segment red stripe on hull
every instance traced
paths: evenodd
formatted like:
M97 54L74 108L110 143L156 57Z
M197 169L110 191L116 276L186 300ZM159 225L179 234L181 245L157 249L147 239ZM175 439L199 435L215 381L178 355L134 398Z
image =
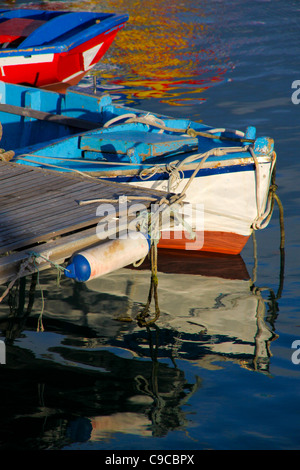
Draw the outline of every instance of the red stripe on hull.
M203 232L197 232L195 240L190 239L182 232L165 232L159 242L158 248L174 249L179 250L193 250L206 252L227 254L236 255L241 253L249 238L249 236L245 236L233 233L217 231L207 231Z

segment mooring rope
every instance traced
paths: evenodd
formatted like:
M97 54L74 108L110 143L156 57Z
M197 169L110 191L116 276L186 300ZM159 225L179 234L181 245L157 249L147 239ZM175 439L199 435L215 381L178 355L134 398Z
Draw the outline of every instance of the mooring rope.
M257 212L257 216L252 226L254 230L264 229L268 224L271 218L273 210L275 193L277 186L273 177L275 171L276 159L277 157L275 151L272 152L272 160L270 172L271 176L271 183L269 187L269 191L267 199L266 208L264 212L262 212L260 197L260 190L261 180L259 164L257 157L255 156L255 152L251 148L251 154L253 157L255 163L256 173L256 198Z
M2 301L10 291L14 285L17 280L27 274L26 271L32 261L29 257L28 259L24 260L20 265L18 272L10 282L8 285L8 286L0 298L0 304Z
M151 278L149 291L148 298L147 302L143 310L138 314L137 319L139 326L148 326L156 322L160 315L160 311L158 301L158 288L157 265L157 242L153 242L151 245L150 252L151 274ZM149 311L152 298L154 298L155 306L155 313L154 317L150 320L146 321L146 317L150 316L149 315Z
M37 274L37 286L39 287L41 295L41 299L42 305L40 313L38 318L37 329L38 332L42 331L43 333L44 329L42 319L44 311L44 295L43 290L40 283L40 271L37 265L36 266L36 261L37 255L34 253L30 254L33 258L33 264L36 270Z
M255 169L256 187L255 187L257 214L255 221L253 223L253 228L256 230L265 228L269 222L272 215L271 204L275 188L271 184L265 211L262 212L260 191L261 193L261 181L260 166L258 158L251 145L246 145L241 147L218 147L210 150L204 153L191 155L180 161L175 161L167 165L158 167L154 166L152 171L150 170L148 174L144 174L144 172L149 170L142 170L139 176L143 180L151 178L156 172L169 173L168 188L169 192L174 191L184 179L184 168L186 165L201 159L183 188L180 193L181 196L185 195L198 173L204 166L208 158L212 156L220 157L232 153L249 152L254 161ZM273 174L276 161L276 154L273 150L270 173Z
M170 127L165 125L164 121L156 116L149 113L143 116L135 116L131 117L124 122L127 123L140 123L153 126L158 128L164 131L181 133L193 137L199 136L213 139L233 141L240 142L254 142L254 140L245 138L243 133L239 131L230 130L222 129L208 129L204 132L205 131L197 131L194 129L190 128L190 122L187 128L176 128ZM224 133L225 131L233 133L237 135L237 137L221 136L215 135L216 132Z
M284 216L284 211L283 206L279 198L274 189L271 189L273 204L275 200L278 205L279 213L280 235L280 265L279 284L276 296L273 290L267 287L256 287L255 284L257 276L257 269L258 265L257 256L257 244L256 240L255 231L252 232L253 244L254 259L254 263L252 277L252 282L251 291L255 294L260 294L261 291L266 290L270 291L270 298L265 302L269 303L274 304L274 302L280 298L282 293L284 280L285 256L285 239ZM272 186L276 186L274 182L275 180L275 176L273 172L272 182Z
M17 280L33 272L37 272L37 284L40 288L42 305L40 314L38 318L37 331L44 331L42 320L44 309L44 297L43 290L40 283L40 270L37 263L37 259L40 258L42 259L57 269L57 275L59 276L61 272L64 272L66 268L50 260L50 259L39 253L33 251L28 253L28 258L22 261L20 264L18 272L10 282L8 286L0 298L0 304L3 300L11 290Z
M155 210L142 212L137 219L137 226L141 232L145 232L146 229L151 240L150 251L150 260L151 278L147 303L137 317L138 326L148 326L154 324L160 316L160 311L158 301L158 278L157 274L158 268L158 243L161 236L161 232L163 228L163 216L166 211L173 215L176 222L178 222L189 232L191 239L195 238L195 234L192 229L179 212L178 206L183 200L186 195L182 193L180 194L171 194L164 196L154 204ZM146 319L149 315L150 306L152 299L154 299L155 307L155 313L153 318L146 321ZM143 259L134 265L139 266L145 260Z
M1 148L0 151L0 160L6 162L8 162L14 157L15 153L15 152L11 150L7 151L6 150Z
M139 116L133 113L123 114L124 115L117 116L106 122L103 127L107 128L112 125L117 123L121 120L126 119L124 123L126 124L135 123L139 123L158 128L162 131L175 132L179 133L184 134L191 137L195 137L199 136L212 139L224 140L237 142L244 143L254 143L255 139L246 138L244 133L240 131L236 130L221 128L212 128L205 131L198 131L194 129L190 128L191 121L187 128L176 128L170 127L165 125L164 121L155 115L148 113L145 115L141 115ZM237 136L235 137L220 135L214 135L217 133L221 134L226 132L233 134Z

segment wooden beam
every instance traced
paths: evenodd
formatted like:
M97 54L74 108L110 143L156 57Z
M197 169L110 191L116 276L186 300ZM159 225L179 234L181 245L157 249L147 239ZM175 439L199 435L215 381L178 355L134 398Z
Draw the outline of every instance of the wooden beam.
M69 126L74 128L78 128L82 130L92 130L97 128L102 127L100 123L93 122L82 119L74 118L60 114L54 114L36 110L29 108L6 104L0 102L0 112L3 112L36 119L37 120L52 122L57 124Z
M36 263L28 265L23 275L24 276L40 271L51 268L53 264L62 264L75 253L88 248L93 245L99 244L114 235L113 229L103 232L102 238L99 230L97 233L96 226L73 234L58 238L52 241L25 249L0 258L0 286L18 276L22 262L26 262L30 258L30 254L34 252L37 257ZM127 230L127 224L122 223L119 227L118 233Z

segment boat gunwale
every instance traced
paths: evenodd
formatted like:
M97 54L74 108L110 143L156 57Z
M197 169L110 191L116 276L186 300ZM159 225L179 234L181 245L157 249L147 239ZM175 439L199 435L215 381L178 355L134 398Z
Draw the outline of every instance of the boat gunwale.
M99 24L95 23L87 27L84 31L85 35L79 32L73 35L69 32L65 33L71 35L65 41L62 37L63 44L60 44L59 39L59 35L63 35L63 32L59 31L57 37L52 40L53 44L40 45L27 47L23 45L27 38L24 39L18 48L10 48L0 49L0 59L6 57L13 57L21 55L24 56L29 56L34 54L57 53L67 52L96 37L104 34L108 34L116 28L122 28L129 18L127 14L120 14L110 13L108 17L104 18ZM97 16L94 12L92 17L97 21ZM35 31L39 32L44 25L42 25ZM83 13L81 12L69 12L72 13ZM100 17L101 13L99 12L98 16ZM45 23L51 22L51 19ZM81 26L79 22L77 26ZM95 35L95 30L98 31Z
M14 163L22 164L22 159L29 166L45 167L50 170L53 165L55 171L59 170L69 172L77 172L98 178L131 177L140 177L142 173L146 180L150 181L154 179L169 179L169 172L167 172L163 163L147 165L143 164L134 164L123 162L94 161L86 159L80 159L64 158L52 156L45 156L41 157L48 160L57 161L57 165L44 162L35 161L25 157L37 158L41 158L33 153L19 155L14 159ZM235 172L242 171L255 171L255 163L250 155L249 157L237 158L220 162L205 162L202 167L198 172L197 178L201 177L201 173L207 173L207 170L215 171L215 175L225 172L230 174L230 166ZM126 168L115 170L90 170L84 170L80 167L78 169L66 166L59 167L58 161L63 161L71 163L75 161L84 165L93 165L97 166L102 164L104 166L122 166ZM190 176L185 174L193 172L198 165L194 162L182 165L181 169L185 178ZM272 156L263 155L265 156L257 156L258 164L272 164ZM158 168L158 171L153 171L154 168Z

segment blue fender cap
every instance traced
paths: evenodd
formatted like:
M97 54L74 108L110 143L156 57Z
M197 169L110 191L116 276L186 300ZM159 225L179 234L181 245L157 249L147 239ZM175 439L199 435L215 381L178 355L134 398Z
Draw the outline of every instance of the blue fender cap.
M80 282L84 282L89 280L91 273L91 269L90 265L88 261L83 255L79 254L78 254L76 255L75 255L71 262L67 267L65 270L65 275L66 277L74 279Z

